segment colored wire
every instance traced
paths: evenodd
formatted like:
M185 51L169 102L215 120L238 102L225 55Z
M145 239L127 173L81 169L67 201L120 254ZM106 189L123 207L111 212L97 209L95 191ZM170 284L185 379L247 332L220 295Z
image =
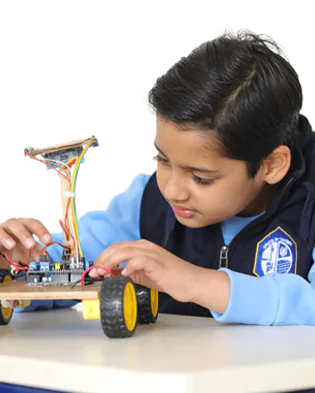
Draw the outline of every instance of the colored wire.
M89 148L94 142L94 140L90 140L85 147L79 156L73 171L72 179L70 187L70 192L75 192L76 186L76 182L79 168L83 158L85 154ZM80 236L77 219L76 207L74 199L72 197L71 203L74 228L76 235L79 251L81 258L83 255L83 253L80 240Z
M44 158L46 159L39 159L28 151L29 150L24 151L32 158L33 158L43 163L49 167L55 170L62 176L67 179L68 183L71 183L71 171L70 167L76 162L77 158L78 157L75 157L71 159L66 163L63 162L58 160L50 159ZM53 165L49 164L50 163L51 163L60 168L65 169L69 172L65 175L60 171L56 169ZM65 221L65 225L67 228L67 212L69 208L69 203L67 209L65 216L64 223ZM70 199L69 197L69 201L70 203Z
M84 288L84 279L87 273L93 269L102 269L106 271L110 276L114 276L114 274L110 269L100 266L93 265L84 271L81 277L81 288Z
M74 157L66 163L62 163L61 161L50 159L45 159L41 160L35 156L27 150L25 150L25 153L34 159L43 163L47 166L53 169L60 175L64 177L70 185L70 193L74 196L69 196L67 205L65 213L64 221L59 221L65 233L66 238L68 241L71 236L74 243L72 247L64 247L71 250L71 255L75 247L77 251L77 255L83 257L83 253L80 240L80 236L76 209L75 198L75 194L76 184L79 168L86 153L89 148L94 145L97 144L97 140L95 138L91 138L86 145L78 157ZM72 236L71 231L67 224L68 220L68 213L71 205L71 209L73 228L73 234ZM60 169L67 170L67 175L53 166L48 162L52 162L55 166L56 164ZM54 242L46 246L43 251L51 245L56 243L63 247L62 243ZM72 176L70 166L74 165Z
M69 182L69 180L62 172L57 169L52 165L51 165L47 162L44 160L39 159L27 150L25 150L25 153L31 157L32 158L40 162L44 163L44 164L52 169L53 169L62 176Z
M32 158L43 163L47 166L53 169L66 179L69 184L71 183L71 171L70 166L74 164L76 162L77 158L78 157L75 157L70 160L66 163L63 163L62 161L51 159L39 159L28 151L24 151ZM70 232L68 227L67 224L67 216L69 208L70 202L70 198L69 196L64 220L65 224L64 225L65 228L68 233ZM61 171L57 169L52 165L50 163L54 164L54 165L60 167L58 168L66 169L68 173L65 174ZM74 240L73 236L72 237Z
M62 165L61 167L62 169L66 168L70 169L68 168L70 167L76 162L77 158L78 157L75 157L73 158L67 162L68 163Z
M71 171L70 167L73 165L77 158L78 157L75 157L69 160L69 161L65 163L61 161L53 159L49 159L47 158L43 159L43 162L51 162L57 166L61 169L66 169L70 172Z
M44 255L47 248L55 244L57 244L65 249L71 249L71 247L56 241L55 241L53 242L52 242L48 244L42 249L41 253Z
M52 159L47 159L43 160L46 162L50 162L56 165L60 168L64 170L65 170L66 176L67 176L69 185L71 184L71 171L70 167L74 164L77 158L77 157L72 158L72 159L65 163L61 161ZM70 202L70 197L68 197L68 201L64 217L64 219L62 228L64 231L67 238L67 233L69 234L70 233L70 229L68 227L68 213ZM72 239L75 241L73 237L72 235ZM70 238L66 239L69 240L69 239Z
M16 271L19 271L28 270L28 266L25 264L21 262L19 262L19 263L24 266L19 266L14 262L13 261L8 255L7 253L2 253L2 254L10 264L10 265L14 267Z
M69 196L66 209L65 213L64 222L67 229L68 231L69 229L67 224L68 216L69 208L71 204L71 199Z
M72 236L69 231L66 227L63 221L60 218L59 222L61 227L65 234L67 242L68 241L70 241L70 237Z
M70 188L70 192L75 193L76 185L77 178L80 165L87 151L92 145L96 144L96 140L95 139L91 139L87 144L83 150L78 158L73 171ZM71 198L72 215L73 219L74 229L76 235L76 239L79 250L79 253L81 257L83 257L83 253L80 240L80 235L79 230L75 203L74 198Z

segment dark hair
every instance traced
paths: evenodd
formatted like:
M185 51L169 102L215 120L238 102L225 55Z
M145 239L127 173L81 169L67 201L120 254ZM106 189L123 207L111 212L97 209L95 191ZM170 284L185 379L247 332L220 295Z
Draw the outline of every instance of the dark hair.
M302 103L302 89L296 72L283 55L277 44L269 38L242 31L235 35L229 32L211 41L205 42L190 53L187 57L183 57L162 76L158 79L149 94L149 101L158 116L176 123L184 128L213 132L219 144L221 152L226 157L247 162L250 176L254 177L262 161L278 146L284 144L292 148L295 145L298 133L298 118Z

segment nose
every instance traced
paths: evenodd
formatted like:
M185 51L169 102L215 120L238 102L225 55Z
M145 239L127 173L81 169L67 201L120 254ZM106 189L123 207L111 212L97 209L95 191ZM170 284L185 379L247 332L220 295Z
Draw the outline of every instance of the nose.
M189 198L189 194L185 177L172 171L172 173L170 173L168 178L166 182L166 185L164 189L164 195L166 199L170 202L173 202L174 204L178 204L181 202L185 201Z

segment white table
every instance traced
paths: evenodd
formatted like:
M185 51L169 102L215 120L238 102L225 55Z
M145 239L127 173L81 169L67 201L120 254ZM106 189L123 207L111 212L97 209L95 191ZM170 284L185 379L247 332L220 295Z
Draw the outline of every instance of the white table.
M134 337L127 339L108 339L103 334L99 320L85 321L77 309L15 314L10 324L0 328L0 381L9 383L75 392L94 393L116 392L137 393L144 393L231 392L262 392L282 390L304 389L315 386L315 327L266 327L217 324L214 320L201 318L160 315L157 324L149 326L138 326Z

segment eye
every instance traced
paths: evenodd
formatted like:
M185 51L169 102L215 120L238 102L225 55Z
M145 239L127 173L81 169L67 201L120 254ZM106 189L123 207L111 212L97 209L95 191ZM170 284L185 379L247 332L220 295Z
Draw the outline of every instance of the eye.
M156 155L157 156L153 157L153 161L154 160L158 162L161 162L167 164L169 163L167 159L166 161L166 159L161 157L162 156Z
M208 185L212 183L213 181L213 179L207 179L203 178L193 175L193 177L196 182L197 183L203 185Z

